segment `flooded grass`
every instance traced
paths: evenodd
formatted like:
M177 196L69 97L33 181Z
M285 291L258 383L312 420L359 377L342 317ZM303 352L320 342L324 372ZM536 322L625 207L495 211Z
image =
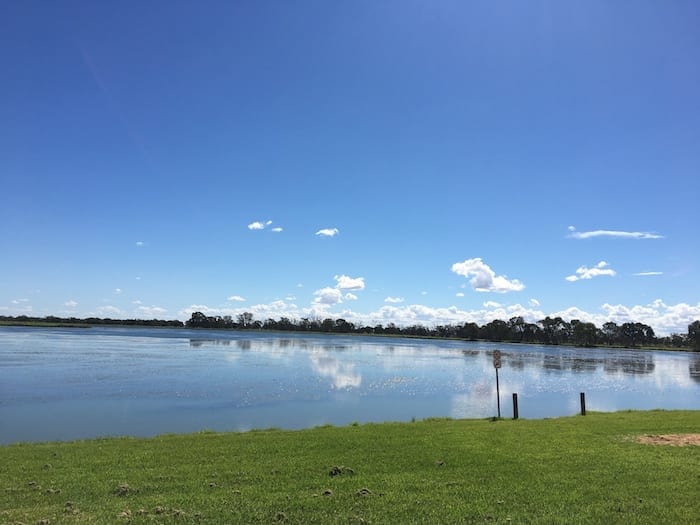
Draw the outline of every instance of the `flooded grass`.
M0 447L0 523L469 523L692 523L700 513L700 446L664 447L642 445L628 436L691 434L700 428L700 411L652 411L612 413L544 420L439 420L317 428L300 431L263 431L247 433L207 433L162 436L148 439L117 438L60 443L18 444Z

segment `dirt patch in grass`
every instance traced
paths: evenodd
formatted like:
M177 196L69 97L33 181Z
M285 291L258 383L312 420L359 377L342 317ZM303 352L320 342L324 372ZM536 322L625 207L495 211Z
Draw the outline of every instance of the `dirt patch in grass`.
M636 437L636 441L643 444L656 445L683 446L700 446L700 433L694 433L692 434L673 434L651 435L644 435Z

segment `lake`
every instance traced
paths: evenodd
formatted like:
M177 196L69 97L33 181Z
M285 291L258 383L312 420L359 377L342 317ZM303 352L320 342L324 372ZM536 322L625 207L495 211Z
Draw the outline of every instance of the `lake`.
M610 411L625 409L700 409L700 353L621 350L352 336L148 328L95 327L91 329L0 327L0 443L75 439L119 435L151 436L156 434L204 430L235 431L274 427L296 429L326 424L341 425L357 422L406 421L431 417L480 418L497 415L493 350L502 351L502 367L499 371L502 416L512 417L512 392L518 392L520 418L538 418L572 415L579 412L579 392L586 392L587 410Z

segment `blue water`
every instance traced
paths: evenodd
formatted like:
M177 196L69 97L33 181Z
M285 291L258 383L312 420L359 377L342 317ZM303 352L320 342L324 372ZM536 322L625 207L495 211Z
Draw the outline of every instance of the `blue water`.
M493 349L502 350L502 367L499 371L502 416L512 416L511 393L518 392L520 418L538 418L577 414L579 410L579 392L586 392L587 410L608 411L623 409L700 409L700 354L621 350L345 336L141 328L55 329L0 327L0 442L66 440L113 435L150 435L211 429L223 431L275 427L296 429L325 424L343 425L353 422L403 421L431 417L478 418L497 415Z

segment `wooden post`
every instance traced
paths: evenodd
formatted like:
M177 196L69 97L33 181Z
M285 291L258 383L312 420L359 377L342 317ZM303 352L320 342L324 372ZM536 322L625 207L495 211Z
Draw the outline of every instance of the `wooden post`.
M580 395L581 415L584 416L586 415L586 411L585 394L584 392L581 392Z
M517 393L513 393L512 395L513 403L513 420L517 420L519 416L518 409L518 397Z
M496 377L497 395L497 399L498 417L500 420L501 416L500 399L499 379L498 372L498 368L496 368Z

